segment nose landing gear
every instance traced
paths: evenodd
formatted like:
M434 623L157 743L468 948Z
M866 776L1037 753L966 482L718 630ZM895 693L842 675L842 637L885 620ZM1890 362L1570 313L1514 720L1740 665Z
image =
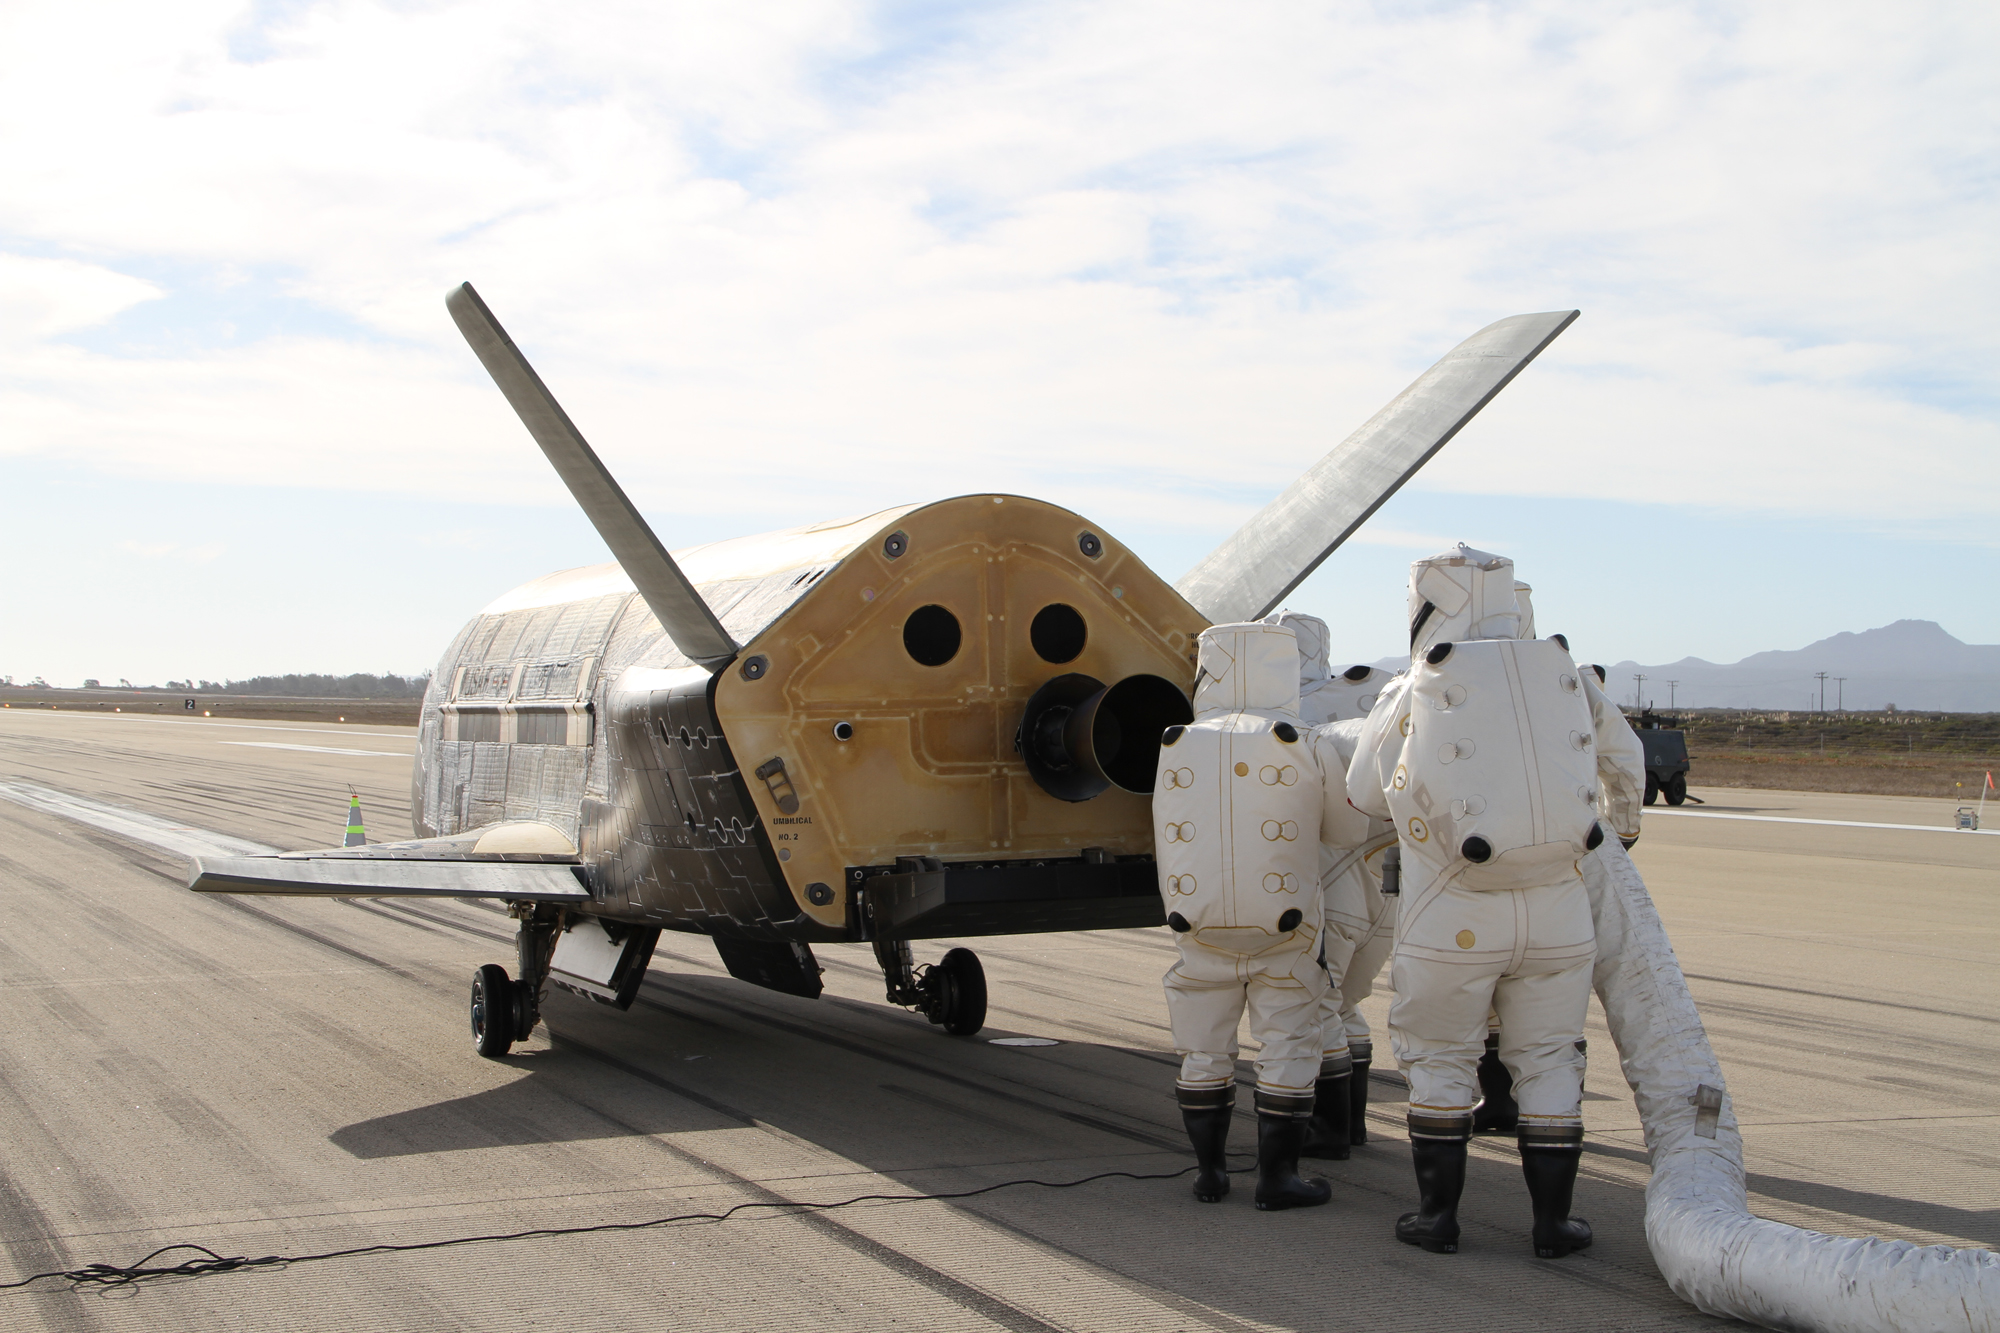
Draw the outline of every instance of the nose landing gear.
M888 1002L916 1010L951 1035L970 1036L983 1028L987 1006L987 991L983 968L975 952L964 948L952 948L937 965L914 966L909 941L876 939L873 944L877 961L883 969Z

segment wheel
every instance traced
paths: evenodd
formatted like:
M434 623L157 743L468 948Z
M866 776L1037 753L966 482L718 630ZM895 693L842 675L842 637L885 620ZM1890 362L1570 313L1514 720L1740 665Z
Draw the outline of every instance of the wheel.
M987 989L982 965L974 951L954 947L927 975L926 979L939 976L944 983L945 1003L941 1014L936 1019L950 1035L968 1036L976 1033L983 1027L987 1006Z
M476 1051L482 1056L495 1059L507 1054L514 1040L514 984L503 967L493 964L480 966L475 973L472 984L470 1008L471 1028Z
M1677 772L1669 777L1663 787L1667 805L1677 807L1683 805L1687 797L1686 782L1686 774Z
M1659 790L1659 785L1654 775L1650 771L1646 774L1643 804L1647 806L1655 805Z

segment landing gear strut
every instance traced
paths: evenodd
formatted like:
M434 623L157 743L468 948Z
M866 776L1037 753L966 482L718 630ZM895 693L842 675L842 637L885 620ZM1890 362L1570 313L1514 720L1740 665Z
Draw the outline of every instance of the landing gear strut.
M490 1059L505 1056L515 1042L526 1040L540 1020L539 1005L561 921L560 909L529 903L515 903L509 909L520 923L517 935L517 966L521 979L511 980L505 968L497 964L482 965L474 974L470 998L471 1031L477 1053Z
M937 965L914 966L909 941L877 939L872 943L876 957L884 973L888 1002L915 1009L953 1035L968 1036L978 1032L984 1023L987 1005L987 992L983 968L975 952L962 948L951 949Z

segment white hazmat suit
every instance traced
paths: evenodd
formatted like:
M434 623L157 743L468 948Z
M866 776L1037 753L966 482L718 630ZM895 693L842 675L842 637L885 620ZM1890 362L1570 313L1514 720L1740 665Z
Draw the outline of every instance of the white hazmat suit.
M1181 1070L1176 1089L1203 1169L1194 1189L1207 1202L1227 1191L1215 1128L1225 1135L1234 1086L1238 1028L1247 1009L1258 1055L1259 1208L1281 1208L1326 1201L1327 1188L1297 1178L1296 1155L1312 1106L1321 1053L1319 1009L1329 981L1318 960L1321 925L1318 840L1327 788L1298 713L1298 646L1291 628L1259 622L1213 626L1200 636L1194 723L1166 731L1153 795L1155 839L1161 896L1181 956L1163 979Z
M1602 842L1596 728L1581 672L1555 640L1520 640L1512 561L1463 546L1411 566L1412 670L1365 723L1349 773L1349 798L1360 811L1395 821L1403 864L1403 898L1392 964L1391 1042L1411 1084L1409 1121L1424 1204L1398 1224L1398 1238L1443 1252L1456 1250L1456 1206L1479 1087L1475 1072L1485 1042L1489 1010L1500 1019L1499 1058L1513 1076L1524 1165L1536 1203L1536 1251L1553 1257L1589 1243L1588 1225L1568 1218L1568 1196L1581 1143L1582 1032L1596 947L1588 900L1576 861Z
M1337 676L1331 675L1328 626L1321 618L1286 610L1268 616L1267 621L1293 629L1298 637L1300 652L1300 714L1308 726L1365 717L1394 677L1392 673L1363 664L1352 665Z
M1323 619L1286 610L1267 619L1294 630L1299 639L1301 714L1313 729L1314 747L1331 794L1321 834L1320 876L1323 910L1322 957L1331 983L1320 1010L1323 1048L1307 1155L1344 1161L1352 1145L1365 1142L1366 1081L1372 1064L1372 1035L1358 1005L1368 997L1393 944L1396 899L1380 894L1380 854L1395 841L1391 825L1362 816L1345 802L1345 775L1362 720L1396 677L1379 669L1357 664L1338 677L1329 676L1328 629Z

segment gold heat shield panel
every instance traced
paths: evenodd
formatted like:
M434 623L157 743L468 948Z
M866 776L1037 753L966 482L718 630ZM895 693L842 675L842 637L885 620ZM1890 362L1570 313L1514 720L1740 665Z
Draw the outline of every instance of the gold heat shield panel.
M978 495L947 500L894 517L744 648L716 685L716 711L801 910L830 927L844 924L845 870L917 855L963 860L1074 856L1089 846L1124 855L1152 852L1150 798L1113 788L1085 802L1064 802L1038 788L1015 750L1015 739L1029 695L1059 674L1084 673L1109 686L1137 673L1157 675L1190 692L1202 615L1132 553L1075 513L1021 496ZM1084 646L1069 662L1045 661L1030 640L1036 614L1057 603L1074 609L1086 628ZM961 640L941 665L923 665L905 646L905 625L925 607L941 607L957 620ZM814 885L828 886L817 904L807 892Z

